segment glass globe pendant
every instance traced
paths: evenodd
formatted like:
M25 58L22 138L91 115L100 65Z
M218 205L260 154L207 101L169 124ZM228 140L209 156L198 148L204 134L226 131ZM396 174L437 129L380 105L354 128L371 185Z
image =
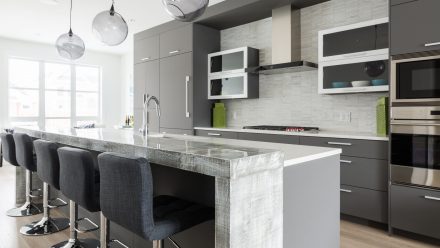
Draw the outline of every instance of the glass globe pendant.
M85 45L82 39L78 36L73 33L71 28L72 10L73 0L71 0L70 15L70 28L68 33L63 34L57 39L56 44L57 49L60 56L66 59L73 60L75 60L81 58L84 54L85 49Z
M109 11L104 11L100 13L94 18L92 26L93 32L98 39L105 44L111 46L115 46L121 44L127 38L128 34L128 26L126 22L122 16L114 10L114 0Z
M163 3L168 14L177 20L184 22L188 22L193 21L202 15L205 11L209 3L209 0L162 0Z

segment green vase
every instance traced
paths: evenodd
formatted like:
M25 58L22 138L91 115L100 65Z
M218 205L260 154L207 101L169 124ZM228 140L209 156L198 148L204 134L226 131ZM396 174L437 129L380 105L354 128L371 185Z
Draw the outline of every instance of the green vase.
M380 136L384 136L388 135L388 97L382 97L378 100L376 108L377 122L377 134Z
M216 128L226 128L226 109L224 103L215 103L215 105L213 109L213 127Z

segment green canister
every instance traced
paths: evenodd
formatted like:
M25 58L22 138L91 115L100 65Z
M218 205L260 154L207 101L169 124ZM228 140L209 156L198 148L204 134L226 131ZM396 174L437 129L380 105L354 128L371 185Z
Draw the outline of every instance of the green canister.
M224 103L215 103L213 110L213 127L216 128L226 128L226 109Z
M381 97L377 102L376 110L377 128L377 135L384 136L388 135L388 118L389 120L388 111L388 97Z

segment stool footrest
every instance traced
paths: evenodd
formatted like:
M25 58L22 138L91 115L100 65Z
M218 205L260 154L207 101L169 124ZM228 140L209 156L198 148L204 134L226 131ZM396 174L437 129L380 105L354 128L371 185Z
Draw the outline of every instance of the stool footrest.
M48 206L51 210L52 209L60 207L66 206L69 204L60 198L54 198L56 199L51 199L48 204Z
M34 189L30 191L29 197L34 198L38 198L43 196L42 189ZM34 192L38 193L39 194L34 194Z
M89 223L92 227L87 229L85 227L84 229L77 227L79 228L75 228L75 231L82 234L98 230L99 228L99 226L89 219L87 218L81 218L77 220L76 223L79 227L83 222Z
M115 243L124 248L129 248L129 247L120 241L116 239L112 239L114 240L110 240L110 243Z

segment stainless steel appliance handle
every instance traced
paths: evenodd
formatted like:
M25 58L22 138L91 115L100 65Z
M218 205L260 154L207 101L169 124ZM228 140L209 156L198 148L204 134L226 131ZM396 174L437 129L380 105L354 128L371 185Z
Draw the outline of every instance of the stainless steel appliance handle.
M347 146L352 146L352 144L350 143L334 142L327 142L327 144L332 145Z
M170 51L169 54L175 54L180 52L180 50L173 50L175 51Z
M208 133L208 136L221 136L221 134L217 133Z
M340 163L348 164L352 164L352 161L346 160L340 160Z
M440 42L434 42L432 43L427 43L423 46L427 47L436 46L440 45Z
M439 197L425 196L424 197L424 198L429 200L440 201L440 198Z
M391 122L391 125L406 126L440 126L440 123L414 123L398 122Z
M189 90L190 76L186 76L185 81L185 89L186 87L185 94L186 94L185 97L186 97L185 108L186 113L185 114L186 118L190 118L189 105Z
M352 190L342 189L340 189L341 192L348 193L352 193Z

